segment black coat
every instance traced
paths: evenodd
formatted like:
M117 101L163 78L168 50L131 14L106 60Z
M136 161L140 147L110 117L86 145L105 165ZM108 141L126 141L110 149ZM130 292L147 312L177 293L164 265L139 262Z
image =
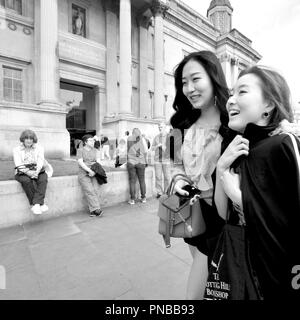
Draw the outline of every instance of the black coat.
M107 182L107 178L106 173L102 166L97 162L91 166L91 170L92 170L96 173L95 178L96 176L97 181L100 185L108 183Z
M243 207L246 223L246 230L249 240L249 247L250 257L262 288L262 292L266 299L285 299L292 297L300 296L300 290L293 289L291 283L293 278L292 267L300 264L300 185L297 162L291 139L287 134L272 136L267 135L275 128L270 126L262 127L249 123L244 133L244 137L250 141L249 155L241 159L239 165L241 176L241 185ZM298 140L298 149L300 144Z

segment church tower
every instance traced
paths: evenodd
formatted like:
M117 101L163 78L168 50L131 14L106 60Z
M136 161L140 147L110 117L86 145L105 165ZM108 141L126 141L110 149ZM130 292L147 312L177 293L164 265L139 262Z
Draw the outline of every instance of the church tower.
M212 0L209 7L207 11L207 16L208 18L219 31L223 34L230 32L230 31L232 27L232 15L233 9L229 1L230 0Z

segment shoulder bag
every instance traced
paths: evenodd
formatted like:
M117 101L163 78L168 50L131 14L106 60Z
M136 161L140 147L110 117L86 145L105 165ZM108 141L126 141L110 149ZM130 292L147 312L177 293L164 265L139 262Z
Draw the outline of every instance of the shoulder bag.
M158 218L159 216L159 232L163 237L165 244L167 248L171 247L170 240L171 237L180 238L190 238L201 234L205 232L206 228L202 213L199 199L191 206L188 201L181 206L179 197L173 195L174 187L178 180L185 180L188 184L193 185L193 182L185 174L177 174L172 179L165 193L159 199Z

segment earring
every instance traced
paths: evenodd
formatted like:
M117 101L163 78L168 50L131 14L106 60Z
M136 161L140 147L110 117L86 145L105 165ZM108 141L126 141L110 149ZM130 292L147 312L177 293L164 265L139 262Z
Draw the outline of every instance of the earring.
M268 112L264 112L262 116L263 118L267 118L269 115L269 113Z
M214 105L216 108L217 104L217 97L215 95L214 100Z

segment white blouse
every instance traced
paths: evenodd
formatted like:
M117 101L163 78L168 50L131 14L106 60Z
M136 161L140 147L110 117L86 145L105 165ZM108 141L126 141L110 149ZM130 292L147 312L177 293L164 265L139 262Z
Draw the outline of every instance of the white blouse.
M202 191L202 195L209 198L205 200L210 204L212 204L213 187L212 174L216 167L217 162L220 156L221 150L222 137L219 133L220 124L212 126L205 126L197 121L186 132L181 150L182 166L173 166L172 175L179 173L185 173L196 185Z

